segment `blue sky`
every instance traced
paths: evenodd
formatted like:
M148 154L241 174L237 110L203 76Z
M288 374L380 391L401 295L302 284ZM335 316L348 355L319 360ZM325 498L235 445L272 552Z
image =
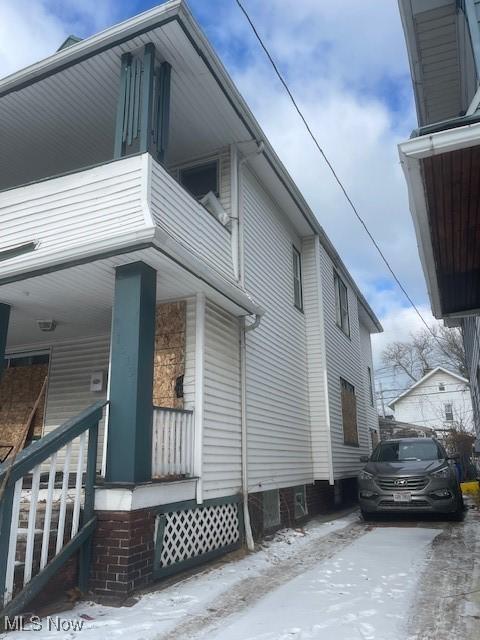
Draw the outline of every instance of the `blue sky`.
M243 0L254 21L302 107L312 127L355 201L360 211L397 273L429 321L431 317L409 212L405 183L398 160L396 144L409 136L416 123L405 45L396 1L344 0L340 3L312 0ZM377 353L390 339L403 337L419 326L419 320L394 285L388 272L351 211L305 131L234 0L191 0L189 5L262 126L384 325L386 333L376 341ZM142 0L0 0L0 76L4 76L53 52L70 32L84 37L151 7L158 3Z

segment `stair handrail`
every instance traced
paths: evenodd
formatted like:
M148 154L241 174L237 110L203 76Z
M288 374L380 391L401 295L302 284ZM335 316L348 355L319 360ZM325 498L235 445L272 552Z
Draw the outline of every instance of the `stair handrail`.
M27 603L33 599L53 576L77 550L80 550L79 585L81 591L87 591L91 538L95 529L94 500L98 438L98 425L103 415L103 409L108 403L107 399L95 403L40 439L32 443L17 455L13 462L8 461L0 465L0 487L5 480L5 491L0 504L0 630L2 621L11 616L21 613ZM83 517L81 524L77 513L78 528L71 532L71 539L66 543L57 543L56 554L49 560L45 555L44 565L37 574L27 580L25 576L23 589L16 596L12 592L12 580L15 557L15 549L12 545L12 539L16 540L21 488L24 476L34 469L32 481L32 494L34 482L38 497L40 465L52 456L56 460L56 454L65 446L71 449L73 440L78 437L85 442L88 431L88 441L86 456L86 471L84 484L77 471L77 488L84 486ZM33 508L33 529L35 529L36 504L32 507L33 495L32 495L29 516L29 528ZM55 464L49 471L49 486L55 482ZM65 485L65 470L64 474L62 490ZM16 518L12 535L12 525Z

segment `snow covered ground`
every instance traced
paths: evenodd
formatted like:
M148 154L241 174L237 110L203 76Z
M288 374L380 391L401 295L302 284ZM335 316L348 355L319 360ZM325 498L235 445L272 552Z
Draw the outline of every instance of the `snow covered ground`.
M431 627L430 607L436 619L440 615L427 602L437 575L443 575L444 557L452 556L452 568L461 565L460 557L450 552L451 544L466 558L462 535L471 539L473 529L442 523L406 523L365 525L356 513L327 523L311 522L304 531L284 530L254 554L209 568L158 591L146 594L132 607L114 608L83 602L60 617L84 624L81 630L64 627L66 631L58 631L45 621L33 637L43 640L101 640L108 639L130 640L425 640L428 636L412 634L412 615L417 616L413 626L423 630ZM467 563L463 569L458 569L454 591L466 590L462 576L472 576L471 566ZM8 633L8 640L31 637L30 631ZM440 593L444 595L452 585L446 579ZM445 619L445 630L453 632L452 622ZM445 609L437 593L434 606ZM470 524L478 530L478 521ZM437 640L445 637L432 635Z

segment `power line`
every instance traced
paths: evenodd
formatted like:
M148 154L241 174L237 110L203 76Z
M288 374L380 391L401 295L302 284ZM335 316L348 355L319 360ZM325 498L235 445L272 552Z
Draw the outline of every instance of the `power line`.
M424 318L394 271L386 257L358 211L336 171L311 129L306 119L296 101L287 83L280 72L267 47L264 43L253 22L240 0L235 0L238 6L244 15L272 66L276 74L286 91L290 99L309 134L332 174L334 178L344 195L348 203L370 239L396 283L428 331L435 340L443 352L448 355L438 339Z

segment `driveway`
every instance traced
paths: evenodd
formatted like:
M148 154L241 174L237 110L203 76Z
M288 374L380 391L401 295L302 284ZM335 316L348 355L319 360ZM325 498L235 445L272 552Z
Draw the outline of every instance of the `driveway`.
M107 637L123 640L325 640L477 640L480 620L480 573L477 565L480 554L480 513L472 508L463 523L447 523L442 521L404 518L365 524L356 512L331 521L313 521L303 530L285 530L263 545L256 554L228 559L158 590L145 594L131 607L113 608L90 603L79 603L74 610L63 613L61 619L73 622L65 633L44 622L34 636L39 640L102 640ZM8 633L9 640L32 637L30 631Z

